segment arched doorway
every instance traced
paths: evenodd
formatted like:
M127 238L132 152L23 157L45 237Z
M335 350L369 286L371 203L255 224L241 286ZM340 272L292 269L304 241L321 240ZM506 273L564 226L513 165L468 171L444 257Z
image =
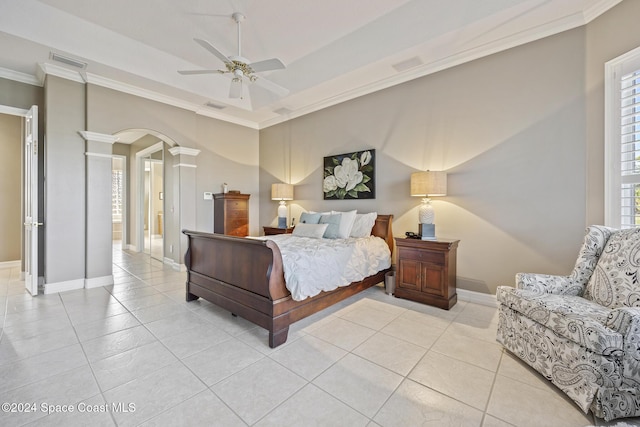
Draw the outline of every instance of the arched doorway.
M114 165L112 172L113 182L112 188L114 244L126 249L145 253L162 262L170 260L173 251L174 227L172 215L165 215L167 211L173 212L173 196L175 192L172 184L174 180L169 149L178 145L172 139L158 132L147 129L128 129L114 134L118 139L113 147Z

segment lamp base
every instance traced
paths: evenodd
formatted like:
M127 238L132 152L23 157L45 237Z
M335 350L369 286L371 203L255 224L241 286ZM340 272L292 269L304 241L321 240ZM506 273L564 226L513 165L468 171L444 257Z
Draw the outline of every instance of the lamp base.
M421 237L422 240L436 240L435 231L435 224L430 224L420 223L419 226L419 233L418 233Z
M278 217L278 228L285 229L287 228L287 218L285 217Z

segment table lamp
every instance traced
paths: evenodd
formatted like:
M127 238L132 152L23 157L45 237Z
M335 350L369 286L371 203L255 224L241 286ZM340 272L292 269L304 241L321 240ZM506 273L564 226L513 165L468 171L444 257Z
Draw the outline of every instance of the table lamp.
M446 196L447 178L446 172L442 171L425 171L412 173L410 182L411 196L423 198L419 210L419 230L422 240L435 240L435 226L434 222L435 214L433 207L430 202L429 196Z
M284 183L274 183L271 187L271 196L272 200L279 200L278 215L278 228L287 228L287 215L286 200L293 200L293 185Z

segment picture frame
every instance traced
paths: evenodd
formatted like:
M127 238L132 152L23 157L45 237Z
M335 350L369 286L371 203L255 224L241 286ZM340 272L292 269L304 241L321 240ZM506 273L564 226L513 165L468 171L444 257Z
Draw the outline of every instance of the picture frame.
M375 149L371 149L324 157L323 168L323 190L324 200L365 199L375 199Z

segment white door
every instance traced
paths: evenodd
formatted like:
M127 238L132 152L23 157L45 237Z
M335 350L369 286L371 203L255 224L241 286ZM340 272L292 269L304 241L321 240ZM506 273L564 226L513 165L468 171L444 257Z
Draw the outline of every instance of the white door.
M28 112L25 118L25 140L24 163L24 252L25 286L28 292L35 296L38 292L38 225L38 181L38 131L37 127L38 117L38 113L37 106L33 106Z

